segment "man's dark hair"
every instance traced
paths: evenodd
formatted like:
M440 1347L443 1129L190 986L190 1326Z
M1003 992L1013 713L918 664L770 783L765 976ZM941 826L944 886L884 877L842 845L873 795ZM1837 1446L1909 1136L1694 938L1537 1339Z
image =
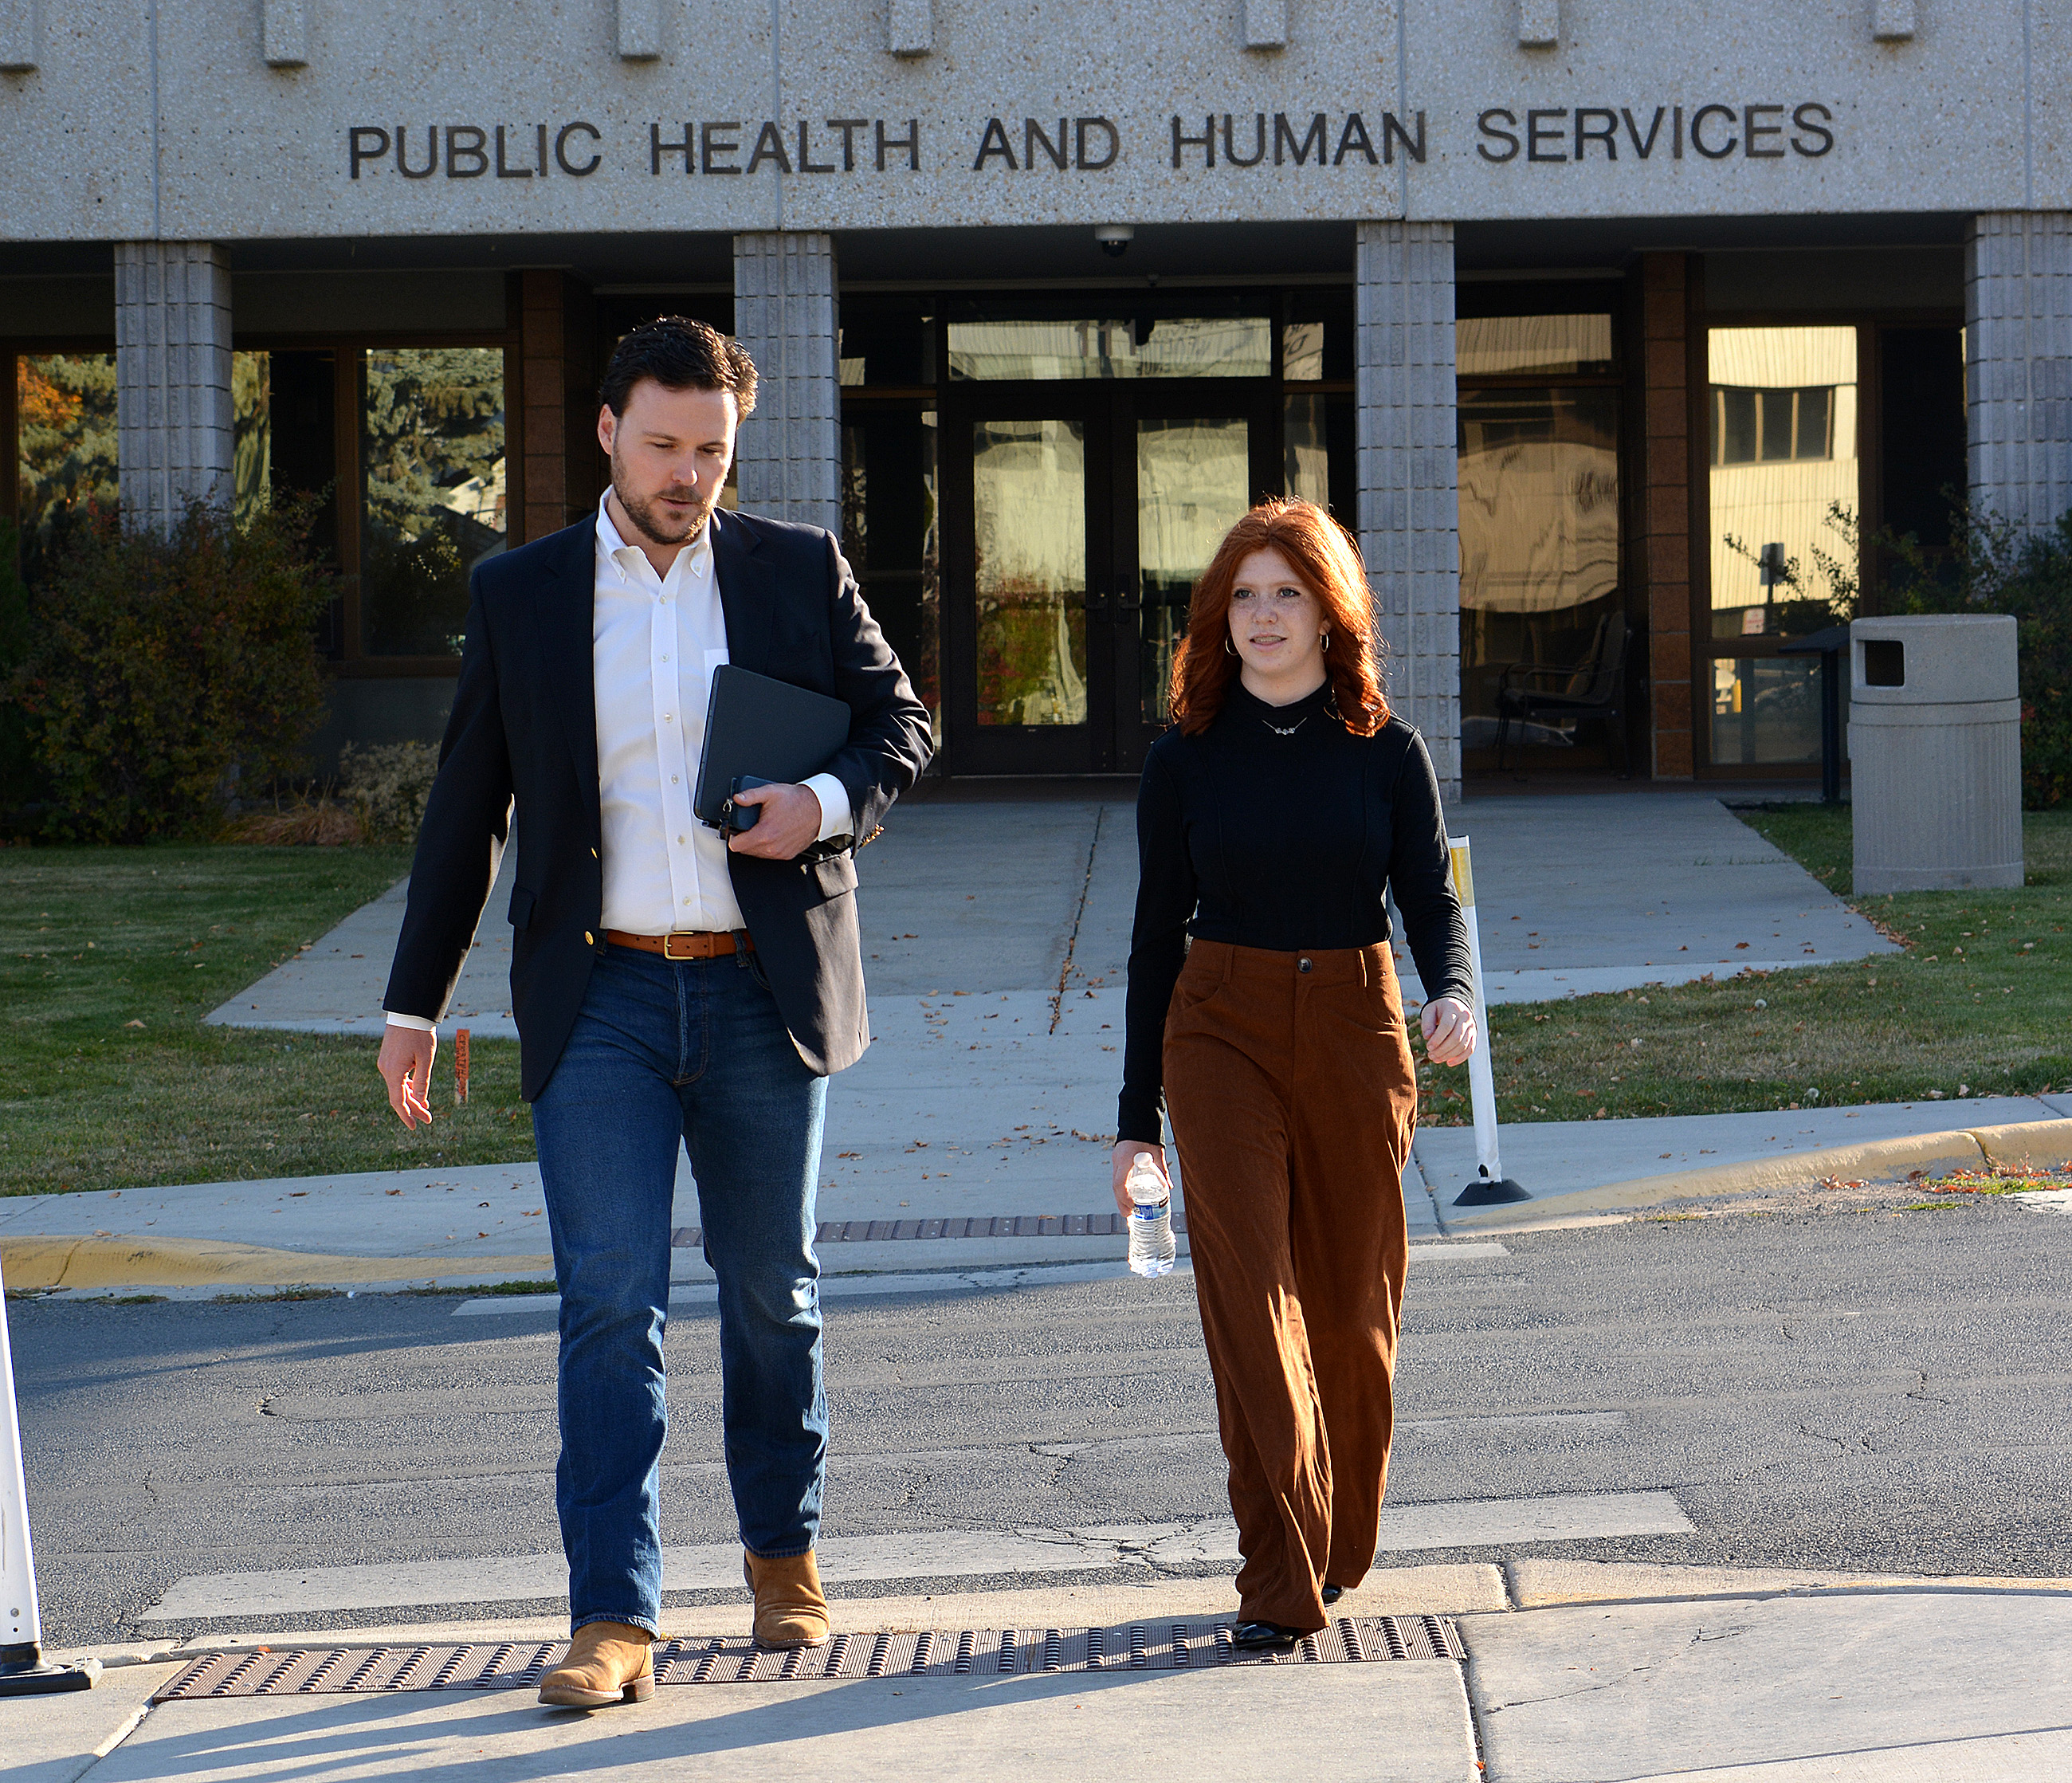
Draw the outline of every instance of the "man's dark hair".
M739 416L744 419L754 409L758 377L749 354L738 342L703 322L676 315L664 315L641 324L621 339L613 351L601 385L601 400L616 415L623 415L633 387L642 380L652 378L672 391L694 389L730 392L735 397Z

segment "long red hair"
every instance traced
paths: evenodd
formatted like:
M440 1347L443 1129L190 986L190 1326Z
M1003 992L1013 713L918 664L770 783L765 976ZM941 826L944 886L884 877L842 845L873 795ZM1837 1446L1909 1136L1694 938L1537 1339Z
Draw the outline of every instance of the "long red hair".
M1239 566L1253 552L1277 550L1323 609L1330 641L1325 661L1338 714L1354 735L1371 735L1386 723L1390 714L1381 686L1382 648L1373 635L1371 595L1358 547L1348 533L1315 503L1272 497L1253 508L1231 529L1192 591L1187 634L1175 652L1170 691L1171 715L1183 731L1192 735L1207 730L1219 713L1240 664L1227 646L1229 607Z

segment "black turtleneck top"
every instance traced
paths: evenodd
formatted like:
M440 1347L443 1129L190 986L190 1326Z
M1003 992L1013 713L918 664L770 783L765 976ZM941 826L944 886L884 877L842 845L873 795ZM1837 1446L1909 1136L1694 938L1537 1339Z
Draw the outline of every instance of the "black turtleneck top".
M1140 883L1128 966L1125 1052L1117 1136L1157 1143L1161 1137L1163 1029L1189 937L1277 952L1355 948L1390 940L1384 892L1393 894L1426 996L1472 999L1466 925L1454 892L1437 783L1420 736L1396 718L1371 737L1353 735L1331 712L1330 684L1289 706L1267 706L1232 680L1222 711L1206 731L1193 737L1172 729L1150 747L1141 777L1137 807Z

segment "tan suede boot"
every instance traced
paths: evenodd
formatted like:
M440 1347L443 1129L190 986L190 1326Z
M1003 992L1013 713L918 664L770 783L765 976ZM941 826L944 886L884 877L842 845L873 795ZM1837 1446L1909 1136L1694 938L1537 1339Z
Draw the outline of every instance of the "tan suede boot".
M754 1634L758 1644L771 1649L816 1646L828 1640L830 1623L827 1602L820 1581L815 1554L811 1550L799 1556L770 1559L745 1553L744 1573L754 1596Z
M553 1706L594 1707L648 1700L655 1691L651 1646L653 1637L643 1628L610 1621L587 1623L575 1632L566 1659L542 1679L539 1701Z

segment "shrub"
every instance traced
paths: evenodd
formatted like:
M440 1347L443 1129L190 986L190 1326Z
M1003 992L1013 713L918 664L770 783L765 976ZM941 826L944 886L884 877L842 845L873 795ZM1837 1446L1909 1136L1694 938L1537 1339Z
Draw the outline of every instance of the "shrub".
M35 797L37 782L27 715L13 690L14 678L30 653L31 619L27 593L18 569L19 537L14 523L0 517L0 814L14 810Z
M2054 526L2024 532L1998 515L1954 501L1951 542L1947 552L1930 552L1910 535L1880 539L1893 560L1881 605L1894 613L1974 612L2008 614L2017 620L2024 801L2028 809L2051 809L2072 797L2072 512L2061 517Z
M438 749L430 743L405 742L360 747L347 742L340 752L339 768L340 789L358 814L365 839L373 842L413 842L438 765Z
M73 839L124 842L190 833L216 822L243 789L254 792L293 775L322 709L324 683L313 638L331 590L306 548L314 502L300 500L237 524L223 508L195 501L169 533L123 529L113 513L101 513L71 537L38 593L31 652L12 679L58 814L51 827Z
M365 827L360 813L350 806L320 795L271 808L248 812L231 820L222 834L224 842L261 846L352 846L367 840Z

